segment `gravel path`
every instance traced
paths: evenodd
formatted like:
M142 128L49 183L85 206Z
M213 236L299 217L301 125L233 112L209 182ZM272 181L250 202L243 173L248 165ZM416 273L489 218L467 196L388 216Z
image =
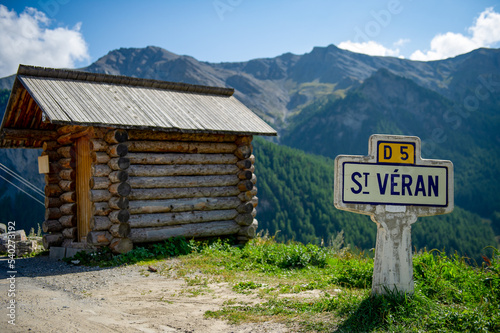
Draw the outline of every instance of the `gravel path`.
M9 297L13 289L8 275L7 258L0 258L0 293L1 297L0 332L180 332L290 332L284 325L275 323L257 323L238 325L231 325L224 321L204 318L205 311L220 309L224 301L242 302L253 304L263 301L253 296L237 294L225 283L210 283L206 286L188 286L183 278L176 277L176 271L181 263L175 259L165 260L161 268L168 270L169 274L148 273L145 266L132 265L124 267L102 268L69 265L64 262L53 260L46 256L26 259L16 259L15 288L15 297ZM16 304L15 315L15 325L8 324L9 302L14 299Z

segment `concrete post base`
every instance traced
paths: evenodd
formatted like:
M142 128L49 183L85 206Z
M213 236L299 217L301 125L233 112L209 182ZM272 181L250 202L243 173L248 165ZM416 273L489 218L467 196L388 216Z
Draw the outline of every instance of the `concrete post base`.
M382 213L379 208L374 216L373 214L372 219L377 225L377 234L372 285L372 295L382 295L391 292L407 293L412 294L414 289L411 241L411 225L417 221L417 215L406 212L405 207L399 211L389 212L383 205L384 209Z

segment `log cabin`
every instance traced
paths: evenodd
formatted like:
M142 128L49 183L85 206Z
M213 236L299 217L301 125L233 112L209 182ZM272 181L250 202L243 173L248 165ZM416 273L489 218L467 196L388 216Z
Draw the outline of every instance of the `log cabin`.
M45 248L58 247L85 249L108 247L115 253L126 253L136 244L161 241L176 236L192 238L233 235L242 243L254 237L257 228L256 207L258 203L252 139L254 135L275 136L276 131L235 98L233 89L204 86L60 69L44 68L20 65L0 128L0 148L42 148L39 168L45 175L45 218L43 224Z

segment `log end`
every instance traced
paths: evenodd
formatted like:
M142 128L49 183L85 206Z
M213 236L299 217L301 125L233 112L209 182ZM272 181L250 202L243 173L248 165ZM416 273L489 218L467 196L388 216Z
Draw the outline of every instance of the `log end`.
M117 254L121 254L126 253L133 249L133 242L128 238L115 238L111 241L110 246L109 246L113 253Z
M57 232L62 230L64 228L58 220L45 220L42 224L42 228L43 232L47 233L52 232Z
M240 214L235 218L235 222L240 225L243 226L248 226L253 223L253 218L252 214Z
M108 231L92 231L87 234L87 242L91 245L100 246L104 246L109 245L113 237L112 236Z
M44 235L42 239L43 245L46 250L50 249L50 247L54 246L58 246L62 244L63 240L64 239L62 234L60 233L54 233L56 234L52 234Z
M258 222L255 218L250 225L245 227L241 228L239 232L238 231L238 236L242 236L250 239L255 238L256 234L256 231L258 227Z
M127 238L130 233L131 229L130 224L126 223L118 223L120 224L115 224L111 226L109 230L113 237L120 238Z

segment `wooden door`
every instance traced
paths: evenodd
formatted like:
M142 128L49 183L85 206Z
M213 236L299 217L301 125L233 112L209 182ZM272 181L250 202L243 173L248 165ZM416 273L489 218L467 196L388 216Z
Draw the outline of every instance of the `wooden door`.
M87 136L79 138L76 142L76 191L77 213L77 220L78 242L86 242L87 235L90 230L91 207L90 192L91 157L90 150L90 141Z

